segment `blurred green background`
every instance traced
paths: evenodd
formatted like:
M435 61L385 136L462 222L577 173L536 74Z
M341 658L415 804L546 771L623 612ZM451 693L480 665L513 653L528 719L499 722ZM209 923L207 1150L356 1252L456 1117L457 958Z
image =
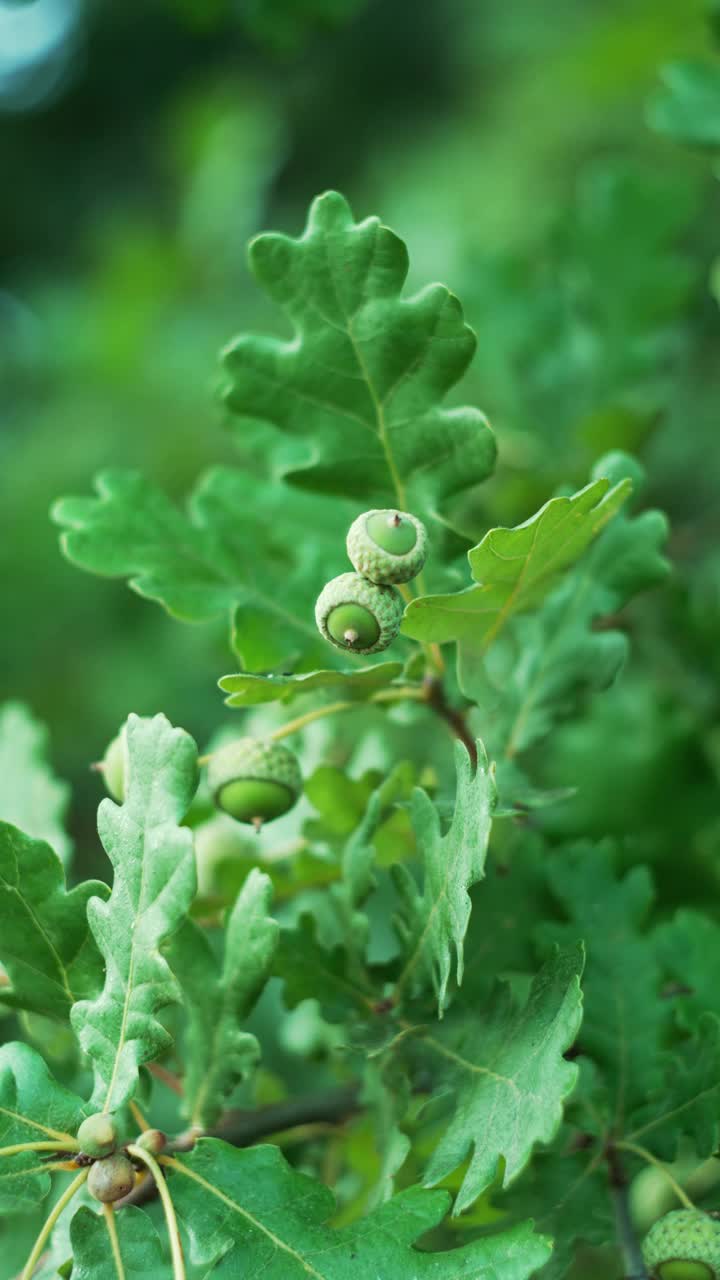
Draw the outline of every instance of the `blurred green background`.
M0 562L6 608L0 636L1 696L23 699L50 728L54 764L74 786L70 826L82 849L93 825L99 787L88 769L129 711L163 711L202 740L233 717L222 706L215 679L232 667L224 627L180 627L119 583L93 580L62 560L48 508L63 493L87 493L98 468L138 465L180 501L206 465L237 457L214 397L218 349L239 329L283 330L245 268L245 240L261 228L300 232L310 198L329 186L344 191L359 218L377 212L410 244L412 286L440 278L458 293L479 336L478 355L460 394L486 410L499 436L500 465L484 496L486 524L522 521L561 484L583 484L593 460L612 446L638 450L649 471L648 501L669 510L675 583L642 606L650 619L621 684L602 702L602 724L568 726L537 765L552 786L592 780L557 817L556 833L622 831L654 856L680 834L671 795L681 785L688 797L681 836L705 859L718 845L711 809L720 761L717 732L718 514L718 311L708 283L718 236L719 189L708 159L650 130L646 110L663 64L709 51L708 13L700 0L149 0L140 7L90 0L0 0L0 483L3 519Z

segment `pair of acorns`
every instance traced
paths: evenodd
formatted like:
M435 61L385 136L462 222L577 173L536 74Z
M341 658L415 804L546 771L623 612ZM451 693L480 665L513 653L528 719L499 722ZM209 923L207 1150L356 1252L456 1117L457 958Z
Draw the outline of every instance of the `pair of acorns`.
M427 536L424 524L413 515L395 510L371 510L360 515L352 524L347 536L347 553L356 572L340 574L325 586L316 603L315 616L318 628L325 638L338 648L360 654L368 654L385 650L398 634L405 604L395 585L408 582L421 572L427 555Z
M362 655L385 650L398 634L403 613L403 599L394 584L406 583L422 571L427 552L426 527L413 515L395 510L371 510L360 515L352 524L347 536L347 552L356 572L342 574L330 581L319 595L314 613L321 635L338 648ZM292 751L277 742L247 737L233 741L213 754L208 766L208 780L215 804L238 821L259 827L289 811L297 801L303 787L299 763ZM121 803L124 798L126 761L124 730L109 745L101 767L110 794Z

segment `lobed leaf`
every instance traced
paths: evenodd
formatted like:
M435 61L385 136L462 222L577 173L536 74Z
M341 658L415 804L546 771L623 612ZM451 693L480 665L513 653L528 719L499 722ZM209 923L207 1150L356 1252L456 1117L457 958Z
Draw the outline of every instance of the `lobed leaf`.
M497 1177L499 1161L503 1162L502 1186L512 1183L525 1167L537 1142L549 1143L555 1136L562 1120L563 1104L575 1085L578 1067L563 1060L563 1054L573 1045L582 1019L582 994L579 985L583 967L583 949L577 946L550 959L534 980L525 1006L517 1008L507 984L498 984L487 1007L479 1011L461 1000L457 1012L442 1031L423 1040L446 1063L437 1087L452 1097L452 1116L429 1162L424 1182L435 1186L470 1158L454 1205L454 1214L463 1213Z
M141 595L160 603L174 616L187 621L204 621L225 613L235 614L234 644L246 667L264 669L286 659L289 652L327 656L328 646L320 639L312 615L312 602L327 577L327 566L342 548L348 513L337 503L324 504L277 484L269 485L246 472L217 467L200 480L184 514L160 490L135 471L105 471L96 478L97 498L63 498L53 509L54 520L64 527L61 545L69 560L92 572L113 577L128 577L130 586ZM254 553L260 511L262 515L264 553L261 564ZM314 538L306 538L309 525Z
M423 866L422 890L404 864L395 864L393 873L401 901L396 927L402 942L405 960L399 986L415 988L425 980L429 981L437 995L440 1017L443 1012L454 952L458 985L463 981L463 942L470 918L471 904L468 890L483 877L496 793L493 767L489 765L482 744L478 742L478 764L474 769L466 748L459 741L455 747L457 786L454 815L447 833L442 836L439 815L426 793L419 789L413 793L412 818Z
M95 1074L93 1105L105 1111L116 1111L135 1091L139 1067L159 1054L169 1043L168 1034L158 1019L159 1010L179 997L177 985L160 950L161 943L181 924L193 899L196 883L191 831L178 825L189 807L197 785L197 748L188 734L173 727L162 714L146 720L131 714L126 727L128 767L125 803L119 807L106 797L98 809L98 830L114 869L113 889L107 902L93 897L88 906L90 926L106 965L105 986L96 998L79 1002L72 1008L71 1021L82 1047L92 1062Z
M47 841L57 853L63 863L68 863L72 850L72 843L65 829L64 820L69 800L69 786L54 776L47 759L48 734L46 728L32 716L28 708L19 703L9 702L0 707L0 819L18 827L30 836Z
M205 932L187 920L164 951L183 991L185 1012L188 1020L185 1042L184 1096L192 1124L207 1129L215 1123L236 1085L252 1071L261 1054L256 1037L240 1029L267 980L277 946L279 925L267 915L272 894L272 884L268 876L252 868L226 921L221 972Z
M265 423L303 443L300 461L296 449L286 467L286 478L295 485L318 492L354 497L367 505L396 505L403 509L438 511L444 500L484 480L493 468L496 444L483 415L473 408L442 408L442 401L464 373L475 351L475 337L464 322L460 303L444 286L431 285L409 299L400 297L409 267L406 245L375 217L356 224L345 198L331 190L313 201L305 231L298 239L279 234L260 235L250 245L250 265L258 281L287 313L295 331L291 341L244 335L230 343L223 356L227 379L224 402L249 426Z
M70 1225L70 1238L72 1249L72 1280L118 1280L121 1274L125 1280L171 1280L173 1273L165 1248L156 1228L146 1212L130 1206L113 1216L117 1233L119 1252L123 1271L119 1272L113 1253L107 1226L103 1216L83 1205L75 1214Z
M438 1254L414 1249L414 1241L438 1225L448 1209L448 1193L415 1187L401 1193L359 1221L335 1230L326 1225L336 1206L330 1190L289 1167L276 1147L262 1146L241 1150L212 1139L202 1139L188 1156L164 1161L173 1174L172 1193L177 1212L189 1236L191 1261L198 1266L223 1251L223 1258L213 1274L219 1277L260 1273L269 1280L377 1280L377 1276L392 1276L393 1280L462 1280L497 1280L524 1280L543 1264L549 1253L546 1241L533 1235L529 1224L480 1239L463 1247Z
M630 492L630 481L624 480L611 488L608 480L600 478L592 482L573 496L552 498L535 516L515 528L490 530L480 544L467 553L476 585L454 594L419 596L407 606L402 626L403 633L422 642L459 642L462 653L482 654L488 650L511 617L537 605L548 592L561 572L578 559L598 533L613 516Z
M343 699L364 700L388 685L402 673L402 664L397 662L383 662L371 667L342 671L322 670L296 674L277 674L259 675L246 672L224 676L218 681L219 687L230 695L225 701L228 707L243 707L277 701L286 703L303 694L318 690L330 690Z
M496 753L514 757L545 736L559 719L573 712L583 694L609 687L625 660L629 647L626 635L607 623L637 594L666 580L670 565L661 553L667 537L667 521L660 511L647 511L633 517L621 511L602 531L585 556L554 589L536 613L514 618L487 657L462 649L459 677L464 692L477 706L490 727L489 739ZM595 471L630 476L635 490L643 483L643 472L635 460L617 452L601 460Z
M87 1112L85 1102L55 1081L41 1057L27 1045L15 1041L0 1047L0 1148L31 1142L71 1140ZM0 1156L0 1210L9 1211L30 1207L46 1197L50 1189L51 1181L49 1172L44 1168L42 1153L23 1152L9 1156Z
M97 881L87 881L68 892L66 888L65 873L60 859L44 840L34 839L7 823L0 822L0 959L5 971L5 979L0 988L0 1004L59 1019L67 1018L75 1001L95 994L102 983L102 961L88 924L87 905L93 895L100 901L110 893L108 887Z

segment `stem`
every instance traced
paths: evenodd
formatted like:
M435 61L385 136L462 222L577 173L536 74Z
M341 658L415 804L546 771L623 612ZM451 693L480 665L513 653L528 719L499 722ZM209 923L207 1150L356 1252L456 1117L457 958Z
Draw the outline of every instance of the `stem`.
M615 1143L616 1148L635 1154L653 1167L662 1172L675 1195L685 1208L692 1209L696 1207L680 1185L664 1164L645 1148L628 1141L619 1141Z
M625 1171L617 1155L617 1149L625 1144L617 1143L613 1146L609 1146L606 1152L609 1175L611 1196L614 1209L617 1239L623 1258L624 1268L628 1277L632 1280L647 1280L647 1272L638 1239L631 1218Z
M179 1076L169 1070L158 1063L149 1063L147 1068L154 1077L164 1084L179 1097L184 1097L183 1083ZM205 757L206 761L210 757Z
M0 1149L0 1157L6 1157L26 1152L71 1152L76 1151L80 1148L75 1141L63 1142L52 1140L45 1140L11 1145Z
M411 685L381 690L365 701L340 701L322 706L306 713L288 722L269 735L272 740L277 741L301 729L318 719L347 711L365 708L369 705L374 705L408 700L423 701L425 696L422 688Z
M428 704L448 725L456 737L462 741L468 752L473 766L477 766L477 748L476 743L467 725L463 714L448 703L442 682L435 677L429 677L425 683L426 692L425 696Z
M45 1222L37 1238L27 1262L21 1274L20 1280L31 1280L32 1275L48 1240L61 1214L80 1189L88 1177L89 1169L84 1167L57 1201Z
M126 1275L120 1249L114 1210L110 1204L103 1204L103 1212L109 1237L118 1280L126 1280Z
M170 1243L174 1280L186 1280L186 1274L181 1242L174 1208L163 1173L158 1163L152 1154L139 1146L132 1144L127 1147L128 1154L137 1160L145 1164L153 1178L161 1201L166 1220Z

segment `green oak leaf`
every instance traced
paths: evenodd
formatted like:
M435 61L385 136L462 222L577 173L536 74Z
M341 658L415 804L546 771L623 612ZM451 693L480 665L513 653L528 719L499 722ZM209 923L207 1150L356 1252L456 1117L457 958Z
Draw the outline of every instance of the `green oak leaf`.
M551 1147L537 1150L524 1174L502 1198L502 1208L512 1221L532 1217L538 1230L551 1236L553 1243L552 1255L540 1274L542 1280L561 1280L568 1275L579 1249L584 1245L607 1246L613 1251L604 1274L615 1280L625 1276L618 1248L614 1245L615 1229L612 1201L608 1192L607 1168L600 1152L577 1149L577 1132L565 1124ZM580 1277L584 1272L573 1268L572 1277Z
M622 631L604 625L605 618L613 618L635 595L666 580L670 567L662 552L668 530L666 518L659 511L646 511L634 517L621 510L535 613L514 618L486 657L463 649L459 674L463 691L477 706L490 729L488 736L492 749L511 758L518 755L546 735L557 721L573 712L583 694L610 686L626 658L630 645ZM628 474L637 493L645 477L635 460L617 452L600 461L594 471L599 475L611 475L616 481Z
M424 871L422 889L404 864L396 864L392 869L400 900L396 925L403 947L405 959L399 986L414 989L425 979L430 982L437 996L440 1017L443 1013L454 952L458 985L463 981L463 943L471 912L469 888L482 879L496 798L494 770L488 762L482 743L477 742L478 762L474 769L466 748L459 741L455 746L457 785L454 814L448 831L442 836L438 811L425 792L416 788L412 801L412 818Z
M95 994L102 984L102 962L87 921L87 904L91 897L106 898L110 890L99 881L86 881L68 892L62 862L44 840L34 839L7 823L0 822L0 962L4 968L6 981L0 988L0 1004L59 1019L67 1018L74 1001Z
M611 487L608 479L598 478L571 497L562 496L551 499L534 516L515 528L491 529L479 544L467 553L475 585L453 594L421 596L411 601L406 610L402 626L403 633L422 642L460 642L462 653L483 654L488 650L510 618L537 605L555 583L559 574L576 561L625 500L632 487L627 479Z
M317 923L311 915L305 913L294 927L281 929L274 969L275 975L284 981L284 1001L289 1008L293 1008L303 1000L312 999L319 1001L323 1016L333 1022L343 1022L353 1013L366 1013L376 997L367 980L358 979L356 964L342 943L327 949L319 940Z
M224 1257L213 1274L219 1277L261 1273L266 1280L377 1280L378 1276L392 1276L392 1280L498 1280L524 1280L543 1264L549 1253L547 1242L533 1234L529 1224L479 1239L461 1248L439 1253L416 1250L413 1242L440 1223L449 1205L448 1193L413 1187L392 1198L361 1220L336 1229L326 1226L335 1209L335 1200L328 1188L291 1168L276 1147L263 1146L239 1150L214 1139L201 1139L191 1154L165 1162L172 1173L173 1202L190 1239L189 1257L198 1265L224 1251Z
M91 929L106 964L105 986L97 997L74 1004L70 1019L82 1047L91 1060L95 1074L93 1105L106 1111L116 1111L135 1091L139 1067L157 1056L170 1043L168 1034L157 1018L159 1010L179 997L178 987L160 950L161 943L183 922L195 894L196 878L191 831L179 825L189 807L197 785L197 748L186 732L172 727L163 715L143 719L131 714L126 729L128 768L125 803L119 807L106 797L98 808L98 830L115 872L110 900L91 899L88 908Z
M431 285L408 299L400 295L409 269L406 245L375 217L356 224L346 200L336 192L327 192L312 203L305 233L297 240L282 234L262 234L250 244L250 265L258 281L287 313L296 332L290 341L243 335L231 342L222 355L227 376L224 401L250 428L264 422L301 441L304 455L287 463L286 476L292 484L316 491L354 497L368 506L398 505L401 509L438 511L444 500L484 480L494 467L495 441L483 415L474 408L442 408L442 400L466 371L477 341L464 321L459 300L441 285Z
M720 65L696 61L671 64L662 69L661 76L664 87L652 99L649 106L650 123L658 131L680 141L702 146L720 147Z
M131 587L141 595L162 604L175 617L189 621L205 621L225 613L234 615L233 642L246 667L265 669L285 660L289 651L327 659L333 651L320 637L313 619L313 602L328 575L327 564L341 563L336 547L342 547L350 510L337 503L324 503L275 483L271 485L244 471L217 467L205 475L190 498L187 513L178 509L161 490L134 471L106 471L97 478L97 498L66 498L54 505L53 516L64 529L61 548L70 560L89 571L111 577L127 577ZM262 522L264 555L261 562L253 552L259 518Z
M709 1012L700 1019L696 1034L664 1055L665 1074L657 1094L649 1100L645 1108L635 1113L632 1130L624 1136L629 1141L641 1144L667 1162L676 1159L679 1139L686 1135L692 1139L699 1157L705 1158L717 1151L720 1138L720 1020Z
M250 1011L268 978L277 945L279 926L267 913L272 895L272 884L268 876L252 868L225 923L223 960L220 972L213 950L205 933L188 920L174 936L164 951L183 991L185 1012L188 1020L184 1056L185 1064L184 1087L185 1101L192 1124L207 1129L215 1123L236 1085L252 1071L261 1054L256 1037L241 1030L241 1024Z
M124 1280L171 1280L172 1270L165 1246L155 1226L147 1214L140 1209L128 1206L114 1216ZM75 1214L70 1225L70 1239L72 1250L72 1280L118 1280L118 1272L106 1223L103 1216L83 1205Z
M426 1185L436 1185L471 1157L453 1208L456 1215L467 1209L497 1176L499 1160L503 1160L503 1186L512 1183L525 1167L537 1142L549 1143L555 1136L562 1120L563 1104L576 1083L577 1065L563 1061L563 1055L575 1041L582 1018L580 979L583 967L583 949L577 946L550 959L534 980L526 1003L518 1008L507 984L497 984L489 1003L482 1010L463 1000L440 1032L424 1037L424 1042L442 1061L445 1070L436 1080L436 1087L452 1098L452 1115L429 1162L424 1179Z
M717 980L720 969L720 927L714 919L697 910L683 908L676 912L673 918L657 927L653 934L655 951L666 981L678 991L673 1002L678 1020L682 1026L694 1030L707 1011L720 1017L720 985Z
M329 690L344 700L365 700L388 685L402 673L402 664L397 662L383 662L374 666L352 670L320 670L294 675L275 674L261 675L244 672L224 676L218 681L219 687L230 695L225 701L228 707L245 707L263 703L278 701L286 703L303 694L319 690Z
M0 1047L0 1149L22 1143L45 1141L65 1141L74 1136L80 1123L87 1113L86 1103L55 1081L42 1058L30 1047L21 1043L12 1042ZM31 1206L44 1199L50 1190L51 1180L42 1163L47 1153L22 1152L11 1156L0 1156L0 1209L8 1211Z
M9 702L0 707L0 820L14 824L30 836L47 841L67 866L72 850L72 844L64 826L64 819L69 800L69 786L55 777L47 762L48 733L45 727L33 717L28 708L19 703Z
M616 1132L625 1132L634 1113L658 1090L663 1070L662 1049L673 1013L667 1002L660 1000L661 971L651 934L644 927L654 893L647 868L636 866L621 880L614 871L614 855L611 845L578 844L559 850L548 861L548 883L569 923L546 922L536 930L540 939L566 946L581 938L585 944L587 957L584 978L585 1013L578 1048L598 1067L607 1096L605 1121L612 1121Z

